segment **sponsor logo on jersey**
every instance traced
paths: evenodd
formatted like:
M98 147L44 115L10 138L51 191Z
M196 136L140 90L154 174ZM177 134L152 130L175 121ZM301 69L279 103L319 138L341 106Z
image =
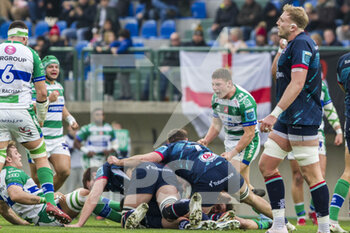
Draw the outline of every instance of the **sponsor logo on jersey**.
M251 121L256 120L256 117L255 112L253 108L250 109L245 111L245 115L246 121Z
M283 72L276 72L276 79L283 78L284 76Z
M22 127L18 127L19 132L22 133L29 135L27 136L32 136L33 135L30 128L26 126Z
M21 62L25 62L28 60L25 58L18 57L8 56L0 56L0 61L10 61Z
M228 106L224 106L224 111L227 115L228 111Z
M14 174L10 174L6 177L11 178L19 177L19 173L12 173Z
M212 179L209 183L209 185L210 187L217 186L223 183L232 177L233 177L234 174L232 173L231 172L228 176L222 179L217 181L212 181Z
M199 159L203 162L212 162L218 158L218 155L215 154L210 152L207 152L203 153L203 154L199 156Z
M243 103L246 108L249 107L253 106L252 105L251 101L247 98L243 101L245 102Z
M11 45L7 45L4 50L6 54L11 55L15 53L16 52L16 48L15 47Z
M312 54L311 52L303 50L302 53L302 63L308 66L309 65Z

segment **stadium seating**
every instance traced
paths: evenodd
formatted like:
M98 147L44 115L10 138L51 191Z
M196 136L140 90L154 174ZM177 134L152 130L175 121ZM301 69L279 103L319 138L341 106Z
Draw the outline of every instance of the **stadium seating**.
M141 33L142 37L147 38L157 37L157 22L154 20L146 20L142 26L142 28Z
M136 7L135 11L135 15L136 15L141 12L145 9L145 4L138 4Z
M199 2L194 2L191 7L191 9L192 17L197 18L206 18L206 6L205 2L197 1Z
M162 38L169 39L171 34L176 31L176 27L175 22L174 20L168 20L164 21L161 25L160 32L160 37Z
M31 37L32 35L32 23L29 21L28 20L24 21L24 22L28 28L28 36Z
M2 25L1 23L0 30L0 38L2 39L6 39L7 37L7 35L8 29L11 23L11 21L8 21L4 22Z
M61 33L64 29L68 28L67 27L67 22L63 20L59 21L57 21L56 24L60 30Z
M128 17L133 17L134 15L134 7L132 3L129 4L128 13Z
M35 37L40 36L42 36L49 32L49 24L48 26L47 22L44 21L40 21L36 24L35 29Z
M125 25L125 29L129 30L131 36L133 37L138 36L138 24L137 20L133 18L134 19L128 19L126 24Z
M81 57L81 53L84 48L88 46L89 42L90 41L84 40L80 41L79 40L75 46L76 52L77 50L77 56L79 60Z

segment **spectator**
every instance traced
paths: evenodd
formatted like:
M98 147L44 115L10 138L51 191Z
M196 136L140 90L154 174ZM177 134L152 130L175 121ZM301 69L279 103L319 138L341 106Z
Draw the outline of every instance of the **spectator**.
M317 16L316 21L317 19L317 25L316 30L321 31L325 30L326 29L330 29L335 30L336 25L335 22L337 14L337 8L336 10L335 0L318 0L318 2L315 9Z
M269 36L269 40L268 44L273 47L279 47L279 42L281 38L279 37L278 33L278 29L277 27L273 27L270 31Z
M118 17L125 17L129 16L129 8L131 1L129 0L118 0L116 7Z
M44 7L38 9L41 10L44 12L45 12L45 21L51 26L53 26L57 21L61 13L62 8L61 1L53 0L44 0ZM41 3L40 4L41 6Z
M208 46L205 41L203 31L201 27L200 26L196 28L193 33L192 40L191 42L184 43L184 46L193 46L197 47L204 46Z
M332 29L326 29L325 31L324 29L323 35L325 43L323 44L326 46L343 46L343 44L337 40L334 32Z
M93 17L96 13L96 7L94 1L95 0L88 1L90 0L78 0L78 1L74 6L74 7L69 10L66 10L65 12L68 25L70 25L74 22L76 22L76 29L74 28L68 28L62 31L62 36L68 39L71 43L71 39L76 39L79 41L87 39L87 34L91 29L93 25Z
M264 22L259 24L255 31L255 36L256 46L260 47L262 46L266 46L267 44L267 36L266 25Z
M345 13L344 14L343 21L342 25L336 28L336 32L337 38L341 41L345 40L349 40L350 38L350 11L348 11ZM347 4L344 3L342 7L343 8L350 8ZM347 10L344 10L344 13L345 11Z
M275 26L278 19L281 13L279 8L277 8L275 4L270 1L269 1L264 8L263 13L263 19L266 23L266 30L269 31Z
M12 5L10 1L8 0L0 0L0 18L3 18L5 20L10 20L11 16L11 9Z
M33 23L34 23L40 20L44 19L45 15L44 1L42 0L29 0L28 2L29 12L30 18ZM1 3L2 0L0 0ZM61 7L60 5L59 7ZM1 10L1 6L0 8Z
M71 159L71 168L70 175L66 181L66 193L71 192L80 187L82 187L82 178L84 170L83 170L81 162L82 159L84 154L83 152L74 147L74 141L76 134L77 131L72 129L69 125L67 128L67 135L65 135L65 139L67 144L70 151Z
M44 58L47 54L48 55L50 44L48 40L43 36L38 36L36 39L36 44L33 46L32 47L38 54L40 58Z
M322 37L317 33L315 33L311 35L311 37L315 42L318 46L322 46L323 42Z
M245 0L245 1L238 15L237 19L238 25L243 26L244 40L245 40L249 39L250 35L252 29L256 26L260 19L262 10L260 4L258 3L254 0Z
M107 22L111 24L110 28L104 30L110 30L112 29L112 27L115 33L119 32L120 28L119 16L116 9L113 7L109 6L109 0L101 0L99 5L97 11L96 15L94 19L94 26L95 30L104 28ZM102 35L103 34L103 30L101 30Z
M139 2L140 4L144 4L144 7L142 11L136 14L136 17L138 22L139 28L141 28L143 20L147 20L152 19L156 20L159 18L157 10L153 7L152 2L152 0L140 0Z
M117 24L113 23L114 22L110 19L106 19L106 20L101 29L101 33L103 36L104 32L109 31L113 31L116 36L120 30L119 20L117 20L118 22Z
M110 46L110 50L112 54L126 54L129 48L132 47L132 42L131 38L130 33L127 29L121 29L118 34L118 40L111 43ZM118 77L120 84L120 92L121 94L119 98L121 100L128 100L132 99L130 82L129 77L130 79L130 74L125 72L118 73ZM113 74L104 74L105 78L104 87L105 100L112 100L114 93L114 81L117 75ZM123 58L125 63L128 63L124 66L130 67L134 67L133 61L125 56L121 58Z
M152 6L157 10L161 21L163 21L167 19L173 19L177 17L179 15L178 0L152 0Z
M117 141L118 145L117 156L119 159L128 157L130 156L131 146L131 140L129 132L129 130L125 129L122 128L121 124L115 121L114 120L111 124L116 136Z
M14 0L12 3L11 11L11 15L13 20L25 20L29 15L29 11L28 2L24 0Z
M230 29L230 42L225 45L225 47L230 49L230 51L232 54L238 52L236 51L242 48L246 48L248 47L246 43L244 42L243 38L243 34L242 30L238 27L237 27Z
M68 44L68 42L64 39L60 37L60 31L57 25L54 25L49 32L49 36L48 37L50 45L50 47L53 46L60 47L67 46Z
M168 87L169 79L172 78L172 83L175 84L174 93L180 100L182 94L177 90L181 89L180 80L180 73L175 69L179 69L180 65L179 55L179 51L170 51L163 53L164 55L159 67L160 71L160 100L165 100L167 88ZM181 46L181 39L178 33L175 32L170 35L170 47L177 47ZM149 94L150 79L150 75L147 75L146 82L144 88L142 100L148 100Z
M214 22L210 29L210 33L211 37L212 40L216 40L216 39L224 27L232 27L237 26L237 22L236 18L238 14L239 11L237 6L236 3L231 0L224 0L223 2L217 10Z
M315 30L317 28L318 24L318 17L316 12L312 4L310 3L305 3L304 7L307 14L308 15L309 23L305 29L305 31L311 32Z

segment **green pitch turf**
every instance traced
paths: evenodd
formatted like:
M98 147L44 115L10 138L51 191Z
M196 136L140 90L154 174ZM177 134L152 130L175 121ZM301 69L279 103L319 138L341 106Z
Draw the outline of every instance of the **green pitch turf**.
M166 232L199 232L197 231L182 231L176 230L154 229L147 229L129 230L125 230L120 228L120 224L107 220L98 221L91 217L83 228L73 228L51 227L25 226L14 226L7 222L2 218L0 218L0 223L1 227L0 232L7 233L17 232L22 233L48 233L69 232L90 233L101 232L105 233L106 232L145 232L149 233L154 232L161 233ZM294 233L314 233L317 231L317 227L312 225L311 221L307 220L307 226L301 227L297 227L298 230ZM341 221L341 226L346 230L350 230L350 221ZM248 232L253 232L251 233L259 232L261 233L267 230L249 230ZM246 232L242 230L235 230L233 231L226 231L229 232ZM290 221L295 225L295 220ZM212 232L210 231L201 231L204 232Z

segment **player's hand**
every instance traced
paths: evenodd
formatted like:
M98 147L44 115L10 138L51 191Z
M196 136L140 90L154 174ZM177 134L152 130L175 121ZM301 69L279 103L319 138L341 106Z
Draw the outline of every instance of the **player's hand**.
M49 102L51 103L57 101L58 95L59 97L59 92L58 91L54 91L50 93L49 98Z
M202 145L207 147L208 145L207 139L206 141L203 137L202 139L200 139L196 142Z
M79 124L76 122L74 122L71 126L72 129L74 130L78 130L79 128Z
M342 133L340 134L336 134L334 142L334 145L338 146L342 144L343 142L343 134Z
M87 155L89 158L93 157L96 153L92 151L89 151L87 154Z
M81 226L77 223L77 224L68 225L64 225L65 227L69 227L74 228L83 227Z
M279 44L280 48L283 49L287 47L288 41L285 39L280 39Z
M117 164L117 162L120 160L116 157L114 156L110 156L107 158L107 162L110 164L118 165Z
M268 132L272 131L273 125L276 123L277 119L275 116L269 115L263 119L258 121L260 124L260 131L263 132L267 133Z

